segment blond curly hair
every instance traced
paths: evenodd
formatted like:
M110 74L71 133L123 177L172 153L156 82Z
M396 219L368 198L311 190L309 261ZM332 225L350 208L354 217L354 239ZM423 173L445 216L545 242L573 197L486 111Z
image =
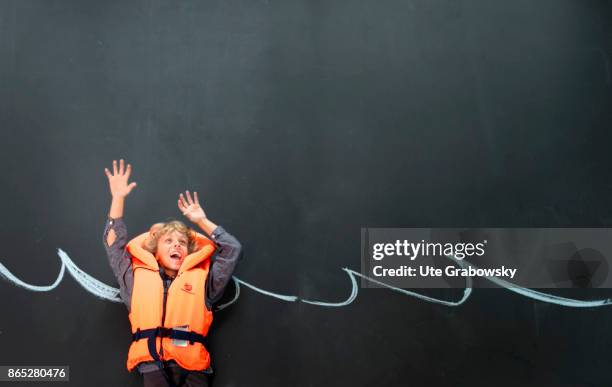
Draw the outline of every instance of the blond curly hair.
M170 232L176 231L186 236L188 241L188 253L191 254L196 250L196 239L193 230L180 221L174 220L162 223L157 223L151 226L149 233L150 235L143 244L144 249L155 255L157 251L157 244L160 237Z

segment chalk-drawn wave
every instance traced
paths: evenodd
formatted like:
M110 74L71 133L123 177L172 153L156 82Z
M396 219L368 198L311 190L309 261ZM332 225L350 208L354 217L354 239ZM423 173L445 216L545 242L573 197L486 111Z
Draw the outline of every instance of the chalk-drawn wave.
M301 302L320 307L341 307L349 305L357 298L359 289L356 276L393 291L425 301L447 306L458 306L466 302L473 290L471 277L466 277L466 283L463 295L459 300L455 301L444 300L389 285L355 271L348 268L343 268L349 277L351 284L351 292L346 300L337 302L322 301L303 299L293 295L286 295L274 293L255 286L234 276L233 280L236 287L235 295L230 301L218 307L218 310L224 309L237 301L240 295L241 286L244 286L258 293L287 302ZM61 261L61 267L57 278L51 285L43 286L29 284L21 280L9 271L5 266L0 263L0 276L18 286L31 291L40 292L50 291L57 287L62 280L66 271L87 291L100 298L114 302L122 302L119 295L119 289L105 284L86 273L77 266L63 250L58 249L58 255ZM579 308L608 306L612 304L612 298L593 300L581 300L562 297L518 286L494 277L482 277L497 285L522 296L543 302L569 307L575 307ZM462 267L468 265L477 269L478 267L466 261L461 261L447 257Z
M119 289L112 287L101 282L78 268L66 253L62 250L58 248L58 254L62 264L57 278L53 284L46 286L39 286L26 283L18 278L9 271L5 266L0 263L0 276L1 276L19 286L31 291L40 292L52 291L62 281L66 269L79 284L88 291L98 297L115 302L122 302L119 296Z

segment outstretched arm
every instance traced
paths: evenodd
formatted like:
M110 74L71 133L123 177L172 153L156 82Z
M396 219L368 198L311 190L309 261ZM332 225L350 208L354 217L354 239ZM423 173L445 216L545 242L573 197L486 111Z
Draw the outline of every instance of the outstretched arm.
M109 182L109 187L112 197L109 213L109 217L113 219L123 218L124 205L125 199L136 185L136 182L128 183L131 172L131 166L129 163L125 168L124 160L120 159L118 168L117 160L113 160L113 173L110 172L109 169L105 168L105 173ZM107 244L108 246L112 245L116 238L115 232L111 229L107 237Z
M131 293L133 285L133 273L131 269L132 265L128 254L124 248L127 242L127 233L126 226L122 219L124 199L135 186L135 183L127 184L131 170L129 163L126 170L123 159L118 162L114 160L112 173L106 168L105 173L108 178L112 199L111 207L109 213L109 218L106 222L103 235L103 240L111 268L118 282L120 289L120 295L126 306L130 311Z
M206 284L206 297L205 302L208 309L212 310L212 305L220 300L233 274L238 260L241 256L242 252L242 247L239 241L225 230L208 219L202 207L200 206L197 192L194 192L194 199L187 190L184 195L181 193L178 200L178 206L182 213L191 221L199 226L205 233L209 235L216 244L218 248L210 269Z

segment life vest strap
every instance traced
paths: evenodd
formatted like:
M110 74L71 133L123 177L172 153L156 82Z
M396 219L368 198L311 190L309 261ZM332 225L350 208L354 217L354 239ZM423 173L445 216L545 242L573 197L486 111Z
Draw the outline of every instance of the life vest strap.
M186 331L178 330L171 328L162 327L153 328L142 330L138 329L133 335L133 341L138 341L138 340L146 338L153 342L155 337L168 337L172 339L187 341L192 345L196 342L198 342L204 345L206 344L206 337L196 332L192 331Z
M181 374L178 386L174 384L163 363L157 352L156 345L156 337L168 337L172 339L187 341L192 345L196 342L198 342L206 346L206 337L193 331L188 331L176 330L171 328L161 327L142 330L139 327L133 335L133 341L137 341L143 339L147 339L147 346L150 354L160 369L169 386L172 387L182 386L187 376L188 372L187 372L181 368Z

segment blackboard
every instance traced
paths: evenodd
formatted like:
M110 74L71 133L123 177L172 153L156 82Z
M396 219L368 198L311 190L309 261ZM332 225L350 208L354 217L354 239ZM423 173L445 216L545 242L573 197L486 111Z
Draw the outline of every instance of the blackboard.
M208 216L236 236L245 248L235 276L263 290L300 298L289 302L240 286L239 300L216 315L211 340L216 386L426 386L441 385L602 386L611 384L607 361L612 356L611 311L607 308L569 308L533 300L502 289L475 289L469 300L457 308L437 305L384 289L361 289L352 303L339 308L305 304L301 299L343 302L353 289L345 268L359 271L361 227L604 227L612 225L612 186L609 176L612 110L612 6L605 2L573 1L256 1L7 1L0 2L0 139L1 181L0 263L23 282L44 286L54 283L62 265L57 249L63 250L80 269L106 285L116 286L101 240L110 197L102 169L121 156L132 163L137 187L127 200L125 217L130 236L145 231L154 222L180 217L175 196L184 189L198 190ZM70 386L138 386L142 379L124 369L130 337L126 307L91 295L67 273L55 289L42 292L29 291L8 280L0 280L0 365L70 365ZM591 289L567 293L582 300L612 296L609 289ZM461 290L442 295L457 300Z

